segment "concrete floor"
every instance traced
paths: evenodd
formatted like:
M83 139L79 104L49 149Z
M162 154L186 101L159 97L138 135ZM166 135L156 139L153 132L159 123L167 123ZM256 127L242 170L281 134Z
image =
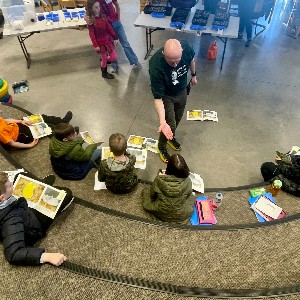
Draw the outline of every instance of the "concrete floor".
M300 76L299 58L300 42L284 35L285 28L282 24L286 17L281 10L283 6L282 1L277 1L277 10L267 30L255 39L250 49L244 47L245 41L229 39L222 72L220 70L223 44L218 40L219 50L217 61L213 62L206 61L207 46L214 40L211 36L198 37L194 35L177 32L159 31L153 34L154 52L169 38L188 39L195 48L198 79L198 85L191 90L186 109L210 109L218 112L219 122L189 122L184 118L178 128L176 136L183 146L182 154L185 158L192 171L202 175L206 188L213 188L244 185L261 182L260 165L266 161L272 161L275 156L275 150L288 151L294 144L299 146ZM13 95L13 103L35 113L64 115L67 110L72 110L74 114L72 124L80 126L80 130L88 130L97 141L107 142L111 133L120 132L127 136L131 134L157 138L158 122L149 85L148 60L143 59L146 51L145 40L145 29L135 28L133 24L139 13L139 0L119 0L121 11L121 19L131 44L144 68L140 70L132 70L121 47L117 49L121 68L115 80L105 80L101 78L99 70L99 58L92 48L87 30L65 30L36 34L25 41L32 60L31 68L27 69L25 59L16 37L7 37L0 41L0 75L10 83L27 78L31 89L25 93ZM158 169L165 167L156 154L148 153L147 169L140 172L140 178L153 180Z

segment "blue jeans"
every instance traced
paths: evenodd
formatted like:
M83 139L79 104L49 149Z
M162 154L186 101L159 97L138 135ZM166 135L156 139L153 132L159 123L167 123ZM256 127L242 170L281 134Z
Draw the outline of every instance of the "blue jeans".
M131 65L136 64L138 61L138 59L136 55L130 45L127 39L127 37L125 33L124 28L120 21L116 21L112 23L112 26L123 48L126 56L128 59ZM115 62L112 62L112 66L117 66L113 63Z
M94 166L95 168L95 164L94 162L100 158L101 158L101 150L99 149L95 149L90 160L86 165L84 168L86 173L87 174Z

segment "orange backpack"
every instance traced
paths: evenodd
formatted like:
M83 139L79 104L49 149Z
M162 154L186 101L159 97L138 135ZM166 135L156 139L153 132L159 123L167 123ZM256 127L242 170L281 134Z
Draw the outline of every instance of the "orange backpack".
M218 51L218 47L216 41L215 41L208 47L207 58L209 60L215 60L217 56Z

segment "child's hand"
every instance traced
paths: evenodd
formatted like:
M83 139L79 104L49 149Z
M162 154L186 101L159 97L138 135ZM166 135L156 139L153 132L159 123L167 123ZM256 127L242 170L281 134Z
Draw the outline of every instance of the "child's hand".
M275 162L280 161L282 160L277 154L275 157Z
M119 43L119 40L114 40L114 44L116 47Z
M29 121L23 120L22 119L21 124L28 126L32 126L32 123Z
M86 21L87 25L92 25L93 23L93 21L91 17L86 14L84 16L84 20Z
M99 52L100 50L100 48L98 47L96 47L94 48L96 52Z
M38 144L39 139L35 139L28 145L30 145L30 149L31 148Z
M45 263L49 263L53 265L58 267L59 266L68 259L67 258L65 255L64 255L60 253L44 253L43 258L43 262Z

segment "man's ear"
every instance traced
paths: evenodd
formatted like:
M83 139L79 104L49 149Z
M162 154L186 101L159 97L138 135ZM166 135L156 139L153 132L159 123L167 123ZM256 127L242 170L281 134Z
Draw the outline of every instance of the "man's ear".
M4 201L5 199L5 197L2 193L0 196L0 202Z

